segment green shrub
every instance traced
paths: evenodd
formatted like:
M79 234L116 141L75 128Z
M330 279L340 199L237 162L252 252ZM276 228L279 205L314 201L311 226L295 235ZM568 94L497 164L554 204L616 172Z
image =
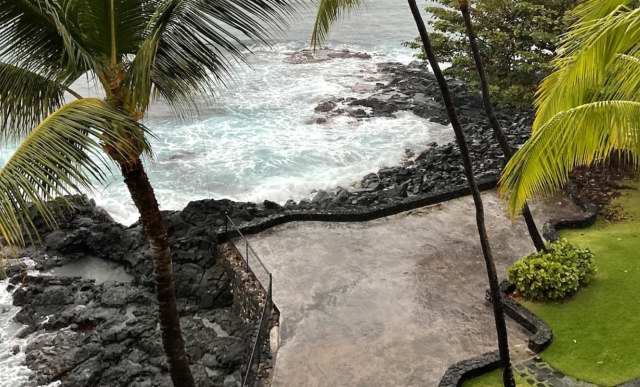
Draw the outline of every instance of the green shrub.
M509 280L515 285L518 292L527 299L536 301L551 300L560 300L575 293L582 287L587 285L593 278L596 272L596 267L593 254L590 250L578 248L562 238L560 241L548 244L546 251L537 252L521 259L514 263L508 270Z
M481 53L483 57L492 95L497 102L513 105L529 106L533 101L537 85L552 69L551 60L555 57L557 43L561 34L566 31L571 22L567 12L577 4L579 0L478 0L471 3L471 11ZM458 7L458 0L436 0L428 3L427 12L433 16L430 25L433 29L432 42L436 54L441 61L451 63L451 67L446 70L446 74L455 78L469 82L475 88L478 84L478 77L474 61L470 53L465 27ZM422 58L422 44L417 40L405 44L418 50L418 56Z

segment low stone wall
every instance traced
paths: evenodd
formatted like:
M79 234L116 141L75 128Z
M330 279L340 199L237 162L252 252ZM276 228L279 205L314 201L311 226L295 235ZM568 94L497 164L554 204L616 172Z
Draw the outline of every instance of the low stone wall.
M553 337L551 328L543 321L516 301L509 295L514 291L514 286L505 280L500 286L505 314L518 323L529 332L528 348L537 354L548 347L552 341ZM461 361L449 367L439 383L439 387L461 387L465 381L466 381L497 369L501 367L501 361L498 351L493 351L481 355L477 357Z
M441 387L461 387L464 381L477 377L499 368L501 363L499 353L495 351L493 352L486 353L477 357L461 361L449 367L442 378L438 386Z
M598 207L592 204L577 204L583 209L585 213L584 217L569 219L556 219L545 223L543 227L543 235L546 240L551 241L556 241L560 239L558 231L564 229L573 229L586 228L591 226L596 222L598 214Z
M530 334L528 344L529 349L536 353L541 352L549 346L553 339L553 334L551 329L546 323L515 300L511 296L515 290L515 286L507 281L501 283L502 300L505 313L511 318L527 330Z
M239 225L240 230L244 235L256 234L276 226L291 222L304 221L345 222L364 222L386 217L408 211L466 196L470 194L469 187L463 187L444 192L433 193L406 198L400 202L377 206L372 206L356 210L333 211L327 210L310 210L286 211ZM477 180L480 190L489 190L497 187L497 177L486 177ZM218 228L218 241L227 241L238 235L235 231L227 230L223 226Z

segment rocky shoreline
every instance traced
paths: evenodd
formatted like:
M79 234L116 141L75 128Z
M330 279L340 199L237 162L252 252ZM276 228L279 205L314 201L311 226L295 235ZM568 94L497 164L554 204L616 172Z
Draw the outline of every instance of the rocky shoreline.
M15 319L26 326L19 335L32 338L27 347L14 349L26 355L26 364L34 373L28 387L61 381L63 386L169 386L169 378L160 340L150 252L139 224L126 227L115 222L89 199L75 198L74 209L63 214L58 231L47 231L42 227L42 246L26 248L18 257L8 268L14 305L22 307ZM186 344L197 386L238 386L255 324L234 309L233 272L218 251L217 236L224 228L227 213L241 228L280 214L362 212L374 207L398 205L409 200L462 189L467 186L457 145L432 143L420 153L408 152L401 165L381 169L364 177L352 186L316 191L311 198L296 202L291 200L283 205L270 201L247 203L224 200L202 200L189 203L183 211L164 211L174 258L178 301ZM434 77L423 64L415 62L408 65L393 63L380 64L377 69L385 81L377 83L360 98L333 97L321 102L315 109L315 122L328 125L335 116L344 115L364 120L374 117L394 117L397 112L406 111L441 124L448 124ZM496 179L502 166L504 158L485 119L480 98L459 82L452 80L451 85L469 143L476 175L483 180ZM35 275L89 258L110 262L128 273L130 281L98 281L85 278ZM512 145L518 146L528 139L531 113L501 109L500 116ZM308 56L302 52L297 59L302 64ZM360 57L341 52L342 57Z
M377 173L370 173L351 186L316 191L308 198L297 202L289 199L284 205L267 200L261 203L235 202L228 200L202 200L189 203L186 207L220 229L224 224L225 212L241 227L255 223L278 214L332 212L360 212L375 206L390 206L412 199L466 188L466 180L458 147L453 143L444 144L432 143L419 154L407 150L404 160L398 165L380 169ZM418 61L407 65L396 63L384 63L377 66L384 82L377 82L374 92L360 98L332 97L319 103L315 109L315 122L330 125L333 118L343 115L365 120L374 117L392 117L399 112L410 112L440 124L449 124L434 77L425 65ZM504 163L504 156L485 117L482 101L477 93L469 91L464 83L450 79L450 84L469 145L476 177L483 180L491 180L498 177ZM497 112L511 145L517 148L529 138L533 113L502 107Z
M59 230L48 232L42 230L43 246L27 248L8 268L14 305L22 308L14 319L26 326L18 336L31 338L26 348L15 348L15 352L24 351L27 365L33 372L33 379L25 386L39 386L60 381L62 386L171 386L157 321L157 303L153 285L150 253L139 225L125 227L115 222L91 200L80 197L74 199L74 208L64 214ZM191 223L189 210L164 213L170 233L170 242L173 249L179 310L184 337L191 360L194 377L198 386L240 386L241 372L249 350L254 327L253 321L245 321L234 310L230 268L217 252L216 236L206 224ZM121 267L130 275L131 281L104 282L76 277L62 277L46 274L49 270L84 261L90 258L97 258Z

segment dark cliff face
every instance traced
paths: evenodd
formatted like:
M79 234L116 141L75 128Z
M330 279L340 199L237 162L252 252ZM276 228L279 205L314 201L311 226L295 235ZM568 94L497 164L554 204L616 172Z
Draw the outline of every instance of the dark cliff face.
M153 284L153 267L149 254L149 247L144 237L141 225L137 223L128 228L116 222L103 210L97 207L93 201L84 196L70 197L71 206L63 209L60 213L57 230L49 230L43 226L39 218L34 216L34 223L38 225L41 242L27 248L27 252L39 265L38 269L46 269L89 256L121 264L134 278L134 282L149 286ZM201 275L218 264L216 231L211 227L210 218L198 218L186 211L165 211L163 214L168 231L173 253L174 268L176 272L193 272L197 270ZM180 296L190 296L197 289L192 289L196 281L191 279L186 282L178 281ZM59 202L54 202L50 206L57 206Z
M34 371L33 385L47 384L59 380L63 386L171 386L157 322L157 306L153 284L153 266L140 225L125 227L117 223L85 197L74 197L74 205L60 218L59 229L52 231L42 230L42 244L29 247L22 253L35 261L37 271L80 261L89 257L109 261L125 269L132 277L132 281L126 283L106 282L98 284L94 281L80 278L29 275L16 263L10 270L15 305L22 307L15 320L27 325L19 335L31 337L26 348L18 349L25 352L27 365ZM174 254L174 265L181 322L194 376L198 386L239 386L241 369L250 343L251 329L232 310L233 299L227 268L217 256L216 235L203 217L200 221L187 213L177 211L164 213Z

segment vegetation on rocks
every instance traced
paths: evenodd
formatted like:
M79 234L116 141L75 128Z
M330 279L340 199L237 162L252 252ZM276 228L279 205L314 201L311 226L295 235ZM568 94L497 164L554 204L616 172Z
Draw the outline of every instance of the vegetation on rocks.
M18 251L15 247L9 246L4 246L0 245L0 280L4 279L9 275L8 270L11 260L14 260L18 258Z
M570 18L565 14L578 2L574 0L479 0L471 2L471 12L478 37L480 51L485 62L491 93L498 102L527 106L533 101L536 88L539 82L552 71L552 60L555 54L559 37L568 27ZM446 74L460 80L464 80L476 87L480 81L475 68L474 60L470 53L463 20L458 10L458 0L437 0L438 5L427 7L427 11L434 17L431 26L434 30L432 34L435 53L442 61L451 63L451 67L445 70ZM421 43L417 40L405 44L420 51L418 56L423 57Z
M569 243L565 238L557 242L549 243L546 250L535 253L521 259L512 265L508 271L509 280L514 283L519 294L530 300L560 300L574 294L582 287L587 285L593 278L596 272L593 253L587 249L581 249Z

